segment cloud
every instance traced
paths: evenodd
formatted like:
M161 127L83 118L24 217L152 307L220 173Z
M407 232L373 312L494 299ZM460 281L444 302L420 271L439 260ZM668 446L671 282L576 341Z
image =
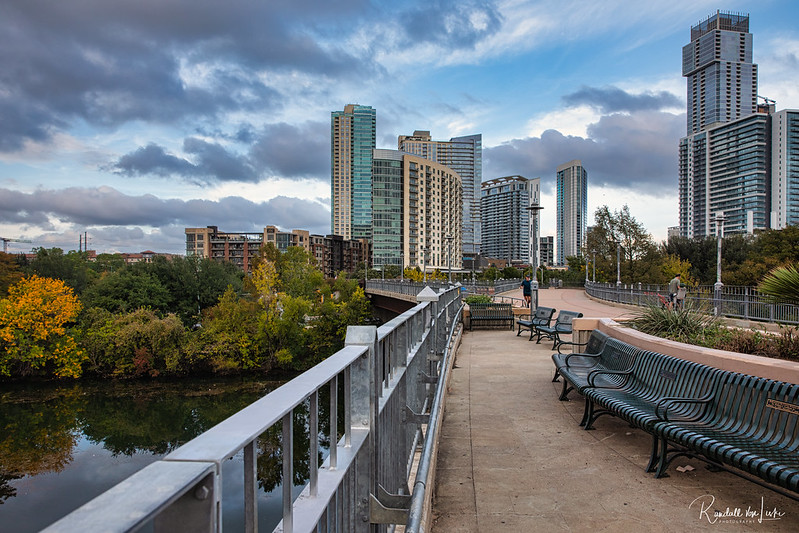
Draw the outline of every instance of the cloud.
M473 48L478 41L496 32L501 26L502 16L496 6L489 2L464 1L455 3L449 2L433 1L408 10L400 15L399 22L403 29L408 44L431 43L449 48Z
M314 177L320 179L329 179L330 163L330 123L314 122L307 122L299 125L280 123L265 126L250 150L250 156L254 165L270 172L274 175L286 177Z
M114 227L129 228L133 226L154 227L168 226L189 227L203 227L211 223L229 231L249 231L261 229L268 224L286 228L306 229L315 233L329 233L330 211L320 202L279 196L264 202L255 202L239 197L227 197L215 201L195 199L160 199L150 194L135 196L126 195L110 187L88 188L75 187L61 190L39 190L29 193L0 188L0 224L30 225L52 230L59 224L87 227Z
M211 121L227 112L251 112L280 107L279 92L271 82L272 72L307 72L319 76L333 76L346 72L357 75L369 71L371 63L355 57L334 41L327 42L315 33L333 30L365 7L361 1L335 2L335 8L312 2L271 1L267 3L233 0L223 4L207 0L192 2L190 6L181 0L111 4L102 0L87 0L70 5L39 0L6 3L0 6L0 31L6 44L0 48L0 101L0 151L18 150L25 141L44 141L57 130L82 122L111 129L130 121L141 121L170 125L187 117L201 117Z
M610 86L601 88L583 86L580 90L563 96L564 103L570 107L576 107L582 105L588 105L598 109L604 113L627 112L659 110L682 107L683 103L678 97L666 91L662 91L655 93L651 92L635 95L627 92L617 87Z
M589 185L623 187L674 194L677 180L677 142L684 133L684 115L653 111L642 111L631 115L619 114L604 116L587 128L588 137L568 136L554 130L544 131L541 136L513 140L494 147L484 148L484 179L520 173L526 177L542 177L542 187L550 191L553 187L556 167L573 159L580 159L589 173Z

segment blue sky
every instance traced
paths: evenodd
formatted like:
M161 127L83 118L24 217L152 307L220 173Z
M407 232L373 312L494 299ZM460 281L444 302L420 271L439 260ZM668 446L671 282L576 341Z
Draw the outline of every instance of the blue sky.
M185 251L184 227L215 225L226 231L258 231L266 225L329 234L330 112L353 102L377 109L378 148L396 148L397 136L428 129L436 140L482 132L484 149L483 180L514 174L542 180L542 234L555 234L554 176L557 165L580 158L589 173L589 212L604 204L615 210L626 204L657 241L665 239L667 226L677 225L677 142L685 133L685 81L681 76L681 47L689 42L690 27L719 10L749 13L761 94L777 101L777 109L799 108L799 3L786 0L708 2L700 0L659 2L561 0L557 2L532 0L381 2L354 0L227 0L52 1L28 0L0 3L0 33L6 37L0 51L0 237L30 239L34 244L9 243L9 251L26 251L33 247L78 248L78 235L88 232L90 247L100 252Z

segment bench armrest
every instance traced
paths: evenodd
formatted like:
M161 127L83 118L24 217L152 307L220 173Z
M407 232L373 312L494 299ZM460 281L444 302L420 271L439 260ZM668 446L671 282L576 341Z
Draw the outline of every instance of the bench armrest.
M668 413L669 408L675 405L682 404L703 404L708 405L712 400L715 395L711 392L704 396L697 398L667 397L660 399L655 407L655 416L661 421L669 422ZM688 417L684 420L690 420Z
M596 369L591 371L587 376L587 387L596 388L595 379L596 375L613 375L624 376L628 378L634 373L630 370L620 371L600 369ZM611 387L601 387L604 388L620 388L626 383L627 379L625 379L623 383L617 386Z
M568 354L564 360L564 365L569 368L569 360L572 356L576 356L594 358L599 358L602 354L590 354L584 353L575 352ZM560 344L558 347L558 352L560 355Z

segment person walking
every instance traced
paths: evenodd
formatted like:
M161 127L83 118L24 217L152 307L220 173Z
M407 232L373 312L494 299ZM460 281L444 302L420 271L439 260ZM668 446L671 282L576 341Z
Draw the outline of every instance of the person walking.
M677 302L677 297L679 292L682 287L681 282L681 274L677 273L673 279L669 283L668 289L669 295L669 309L675 309Z
M527 308L531 307L532 287L531 279L529 274L525 274L524 281L523 280L520 286L523 291L523 295Z

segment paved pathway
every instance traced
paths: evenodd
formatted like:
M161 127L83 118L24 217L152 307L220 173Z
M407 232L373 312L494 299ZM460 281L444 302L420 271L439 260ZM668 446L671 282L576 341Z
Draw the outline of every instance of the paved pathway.
M677 459L665 479L656 479L644 472L651 441L646 434L608 416L598 419L595 431L584 431L578 426L584 404L577 394L570 403L557 401L561 383L552 383L551 343L534 343L507 330L479 330L465 332L457 355L445 407L434 501L434 532L477 532L596 531L623 532L747 531L790 532L799 531L799 503L725 472L709 472L699 460ZM578 291L562 289L541 290L541 304L583 312L587 316L617 316L629 310L592 301ZM762 507L782 513L779 520L759 522L757 518L714 518L713 511L759 511ZM682 473L674 469L685 464L695 469Z

